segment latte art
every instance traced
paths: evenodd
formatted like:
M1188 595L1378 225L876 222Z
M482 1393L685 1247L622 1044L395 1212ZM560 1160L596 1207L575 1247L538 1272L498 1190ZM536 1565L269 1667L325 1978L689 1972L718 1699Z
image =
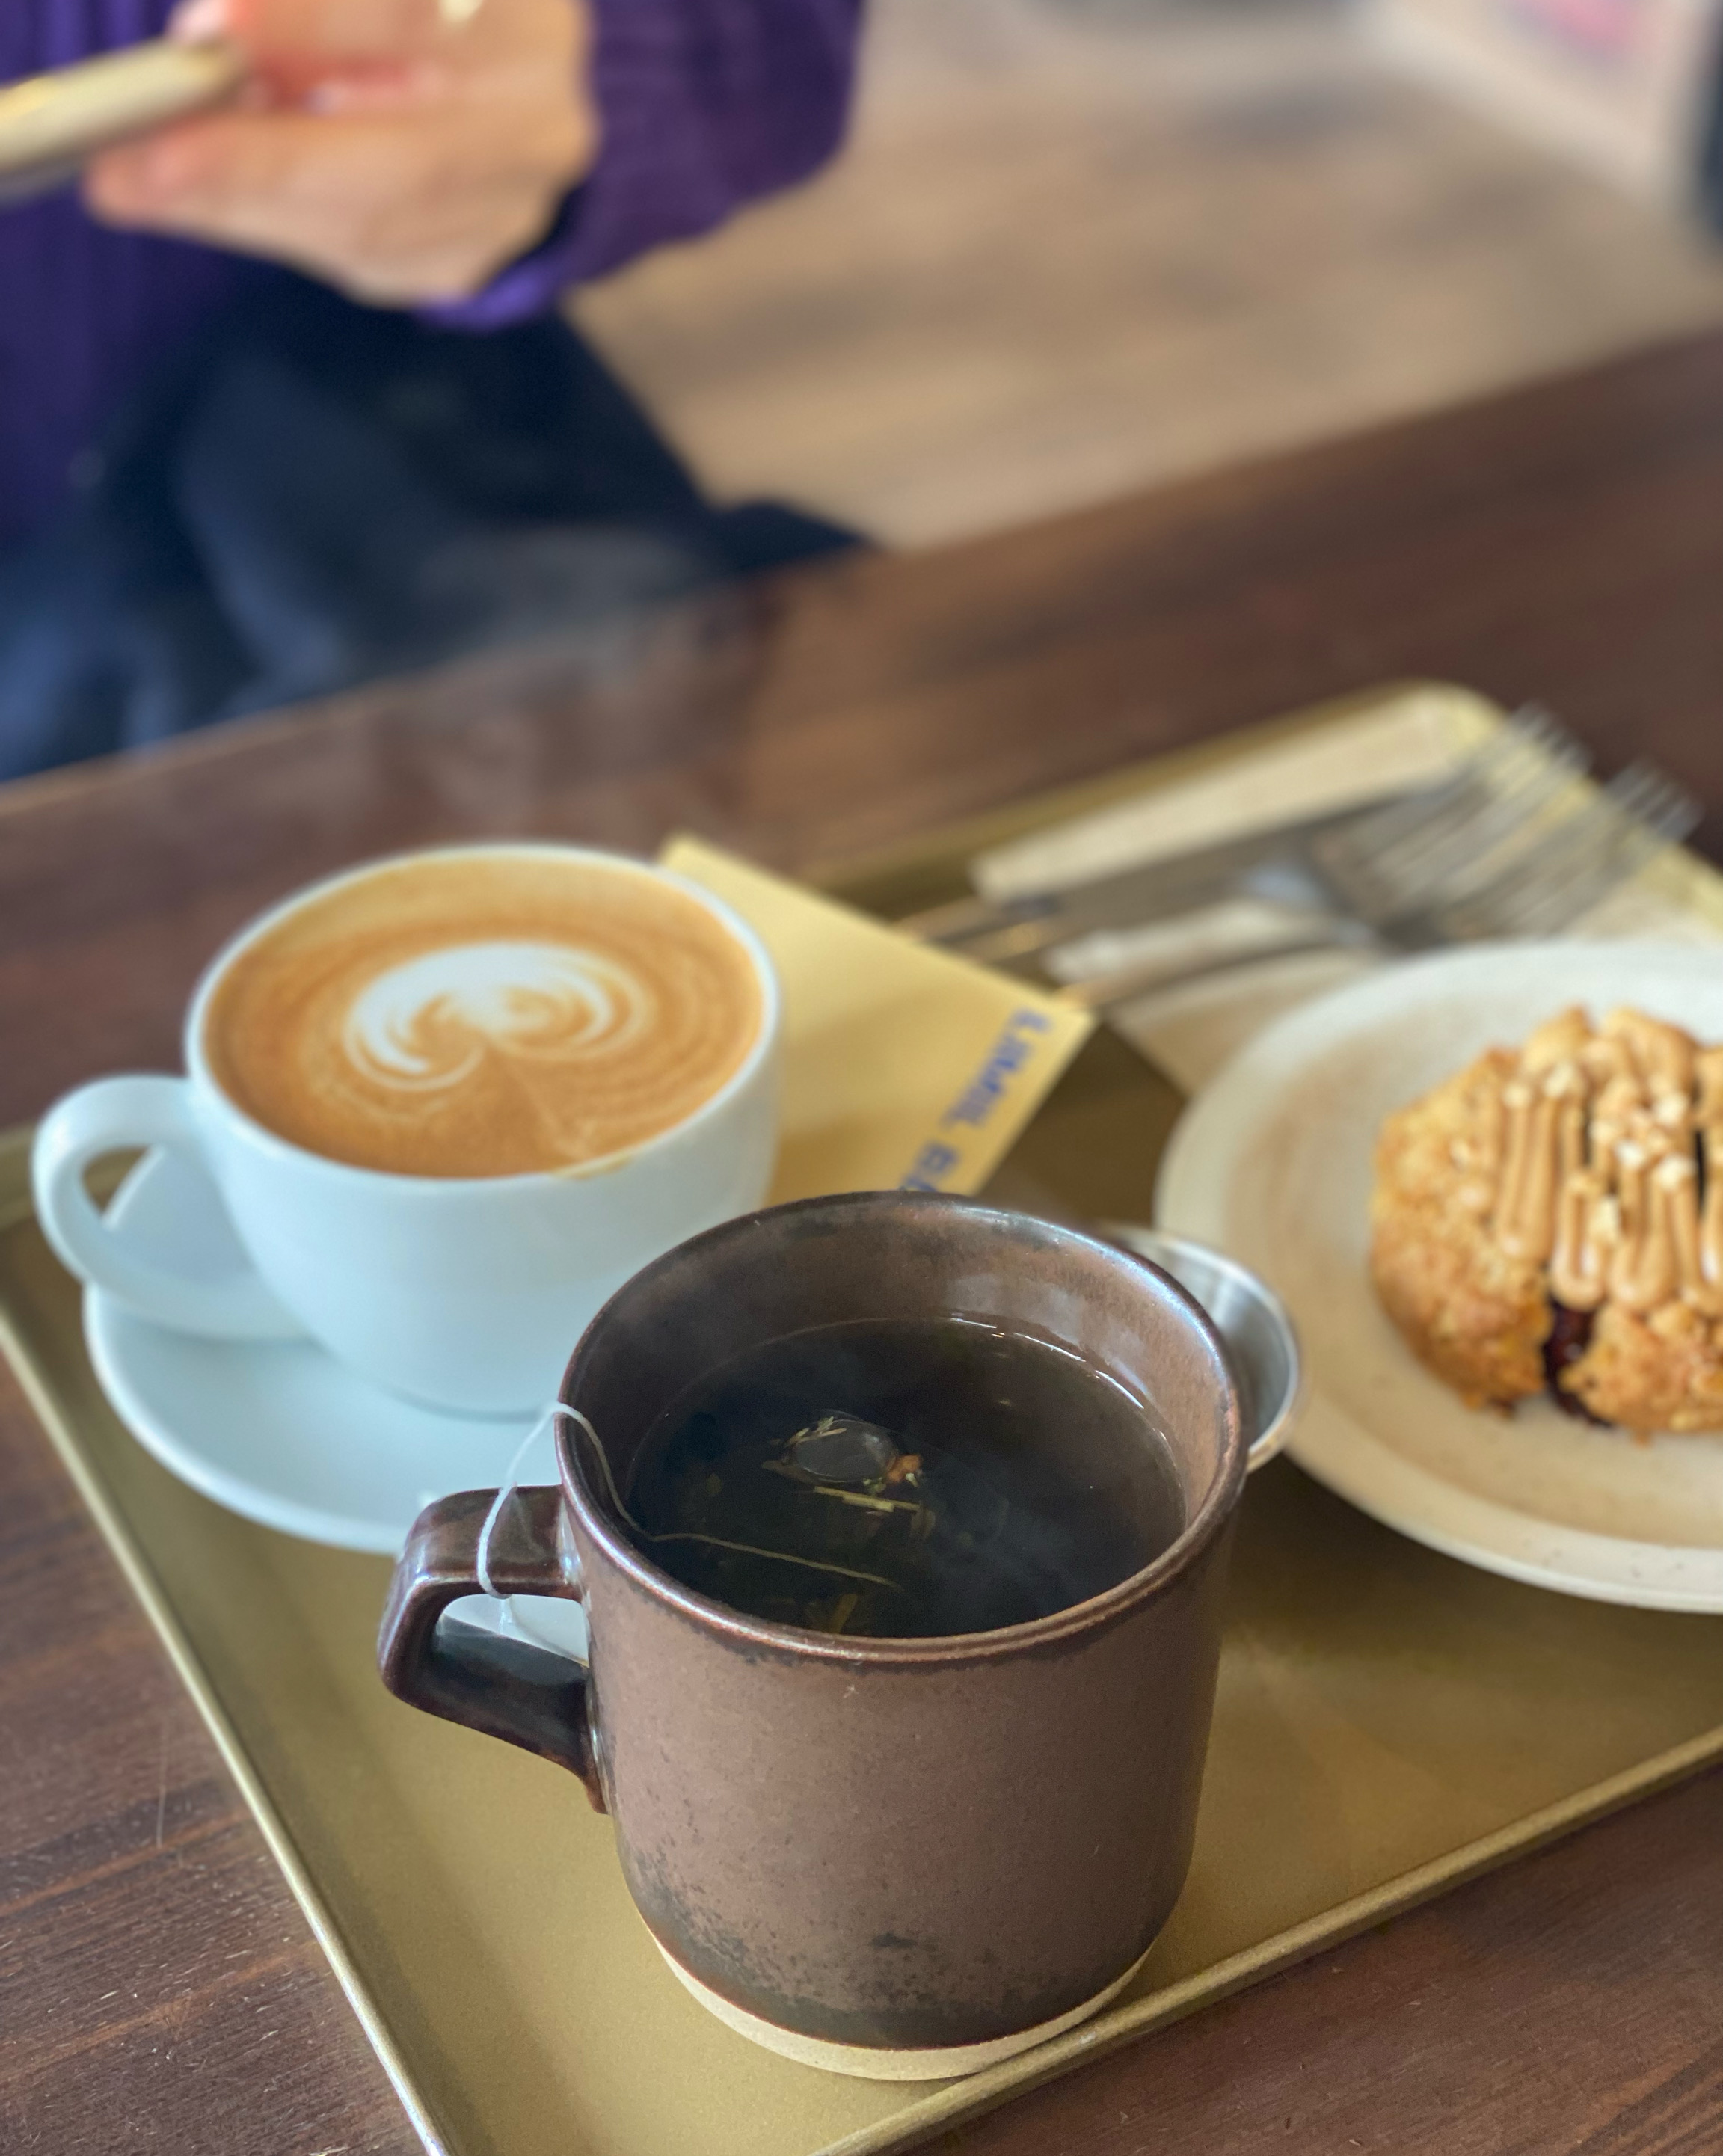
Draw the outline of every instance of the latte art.
M387 866L311 897L236 956L213 994L203 1035L213 1075L238 1106L283 1137L334 1159L411 1175L480 1177L580 1167L622 1153L681 1122L733 1075L756 1040L763 1018L762 988L747 951L701 903L648 871L546 849L452 850Z
M623 1050L654 1021L650 988L601 954L547 943L497 942L458 946L407 962L361 991L344 1028L344 1050L358 1073L380 1084L414 1088L455 1086L473 1073L486 1054L567 1063Z

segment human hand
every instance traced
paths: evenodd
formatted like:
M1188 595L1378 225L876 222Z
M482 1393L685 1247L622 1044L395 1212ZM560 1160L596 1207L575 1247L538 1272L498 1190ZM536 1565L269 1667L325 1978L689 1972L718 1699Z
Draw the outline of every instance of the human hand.
M251 56L256 76L237 106L173 125L94 160L85 177L85 200L107 222L167 232L284 261L369 302L395 305L456 299L474 292L543 234L562 196L587 173L597 151L598 122L589 86L591 27L587 0L190 0L176 13L172 35L231 38Z

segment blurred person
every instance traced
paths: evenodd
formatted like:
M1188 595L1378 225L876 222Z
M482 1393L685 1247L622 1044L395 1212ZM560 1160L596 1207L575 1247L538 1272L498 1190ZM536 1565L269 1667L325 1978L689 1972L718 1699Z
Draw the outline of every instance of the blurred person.
M105 153L76 191L0 210L0 778L132 745L853 542L838 526L769 502L715 511L632 398L555 310L560 294L664 242L705 233L746 201L807 177L838 146L847 112L861 0L187 0L168 26L172 35L233 37L250 55L254 80L238 102ZM0 80L159 33L168 0L3 0Z

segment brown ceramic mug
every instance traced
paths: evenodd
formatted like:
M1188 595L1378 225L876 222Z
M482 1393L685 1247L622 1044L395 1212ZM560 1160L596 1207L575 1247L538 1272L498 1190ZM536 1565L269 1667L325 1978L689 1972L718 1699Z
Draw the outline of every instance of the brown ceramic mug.
M1186 1877L1214 1691L1227 1553L1247 1462L1238 1399L1219 1338L1203 1312L1167 1275L1119 1249L1071 1230L962 1199L884 1191L817 1199L745 1216L684 1243L634 1276L592 1320L570 1362L561 1398L591 1423L619 1491L656 1416L683 1388L746 1348L814 1325L958 1313L1041 1333L1110 1373L1139 1400L1177 1463L1187 1524L1167 1553L1111 1589L1056 1614L1006 1629L937 1639L829 1636L750 1618L678 1584L628 1539L586 1434L565 1416L558 1436L561 1486L454 1496L421 1514L396 1572L379 1644L384 1680L408 1702L526 1747L574 1770L613 1820L632 1897L674 1973L731 2026L794 2057L842 2071L908 2079L973 2071L1081 2020L1127 1982L1169 1914ZM486 1553L493 1592L574 1598L586 1604L591 1645L586 1667L437 1620L452 1602L479 1591L481 1537L495 1508Z

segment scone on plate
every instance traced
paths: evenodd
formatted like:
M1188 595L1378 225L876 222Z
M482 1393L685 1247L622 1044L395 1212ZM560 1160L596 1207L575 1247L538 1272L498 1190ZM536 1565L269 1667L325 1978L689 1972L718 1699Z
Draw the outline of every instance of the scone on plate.
M1382 1304L1419 1358L1470 1404L1504 1408L1547 1389L1570 1411L1641 1432L1723 1430L1723 1047L1704 1048L1680 1029L1628 1008L1610 1012L1597 1027L1577 1007L1538 1027L1518 1051L1495 1048L1383 1123L1377 1150L1370 1269Z

